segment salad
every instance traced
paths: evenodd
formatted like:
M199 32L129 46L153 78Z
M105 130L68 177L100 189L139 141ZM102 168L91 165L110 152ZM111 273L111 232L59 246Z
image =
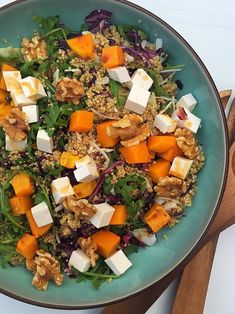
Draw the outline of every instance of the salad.
M131 261L131 254L156 244L159 230L173 227L185 214L184 209L190 205L196 192L197 173L203 166L205 157L196 137L201 121L192 111L198 102L190 92L177 99L177 90L183 88L183 83L175 78L175 74L183 69L183 65L171 65L161 38L150 40L146 31L133 25L112 25L112 12L104 10L95 10L88 15L79 31L72 30L63 24L58 16L43 17L37 16L33 18L39 27L30 38L23 37L21 47L0 48L1 73L0 79L0 260L2 267L24 266L32 275L32 284L39 290L46 290L50 281L59 286L63 283L65 276L80 281L91 279L94 287L98 288L103 282L110 282L136 266ZM167 238L162 231L161 237Z

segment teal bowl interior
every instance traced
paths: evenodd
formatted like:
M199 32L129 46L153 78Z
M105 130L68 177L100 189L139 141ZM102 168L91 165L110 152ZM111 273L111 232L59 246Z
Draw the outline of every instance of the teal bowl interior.
M118 280L102 285L99 290L95 290L89 282L77 284L75 280L66 279L63 286L59 288L51 284L47 292L39 292L31 286L32 274L23 268L12 268L0 269L0 291L23 301L50 307L65 308L75 308L96 306L119 300L138 292L154 283L167 274L183 261L205 232L213 217L218 207L223 189L227 171L228 156L227 147L227 136L224 118L216 89L207 71L193 50L177 33L161 20L134 5L124 2L105 0L39 0L29 0L16 3L1 10L0 15L1 24L0 33L0 39L7 39L7 45L14 45L18 46L23 35L31 35L35 27L31 16L38 15L46 16L53 15L60 15L63 22L73 29L78 29L85 16L94 9L101 8L111 10L114 14L113 20L115 24L124 24L129 23L137 25L148 31L153 41L156 33L164 40L164 45L171 58L171 64L186 64L184 70L177 75L182 81L184 85L178 96L192 92L198 100L198 105L194 112L202 119L202 126L198 133L199 140L203 147L206 157L205 166L199 175L198 186L198 191L191 207L186 210L185 216L174 229L165 229L158 235L158 242L156 246L141 250L136 254L132 254L130 258L133 264L132 268ZM167 234L167 240L163 239L162 234Z

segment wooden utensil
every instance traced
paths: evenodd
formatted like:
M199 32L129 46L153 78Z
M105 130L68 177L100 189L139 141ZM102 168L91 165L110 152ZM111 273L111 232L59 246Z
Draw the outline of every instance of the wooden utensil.
M216 217L211 227L206 236L193 251L187 259L179 266L162 279L152 286L135 296L119 303L106 307L102 312L102 314L133 314L131 313L139 314L143 314L160 296L179 273L183 270L186 265L206 243L216 236L220 232L235 222L235 212L234 208L235 192L234 185L235 187L235 177L232 169L235 168L235 146L234 139L235 133L234 129L235 123L235 105L233 105L227 120L231 145L230 152L230 156L234 156L230 160L228 178L225 191L221 205ZM231 90L225 93L228 99ZM232 168L232 160L234 165Z
M207 291L215 252L218 238L218 235L217 235L208 242L185 268L182 275L175 299L172 309L171 314L202 314L204 308ZM220 95L222 101L225 107L228 100L231 95L231 89L228 94L226 91L221 92ZM232 135L230 131L230 140ZM230 174L234 176L234 172ZM233 157L231 161L233 164Z

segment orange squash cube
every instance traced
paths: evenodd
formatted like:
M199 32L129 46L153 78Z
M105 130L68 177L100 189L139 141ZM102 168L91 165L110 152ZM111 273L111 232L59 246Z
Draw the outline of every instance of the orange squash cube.
M42 236L48 232L52 226L53 225L52 223L41 227L38 227L33 217L31 210L26 212L26 217L28 221L31 231L33 235L36 239Z
M163 153L167 151L176 144L176 140L175 136L162 136L154 135L156 136L151 136L148 138L148 142L147 145L149 150L152 151L159 153Z
M77 198L80 199L86 198L87 197L91 195L95 188L97 184L96 180L92 180L94 181L87 182L83 182L73 186L73 189Z
M12 197L9 200L12 211L12 214L15 216L19 216L24 214L28 211L33 207L33 202L31 197L29 196L16 196L16 195Z
M76 132L86 133L90 131L92 129L93 125L94 113L92 112L81 110L80 110L72 113L70 117L70 122L69 131Z
M70 169L74 169L75 167L75 162L79 160L81 158L77 155L75 155L71 153L67 152L64 151L61 156L60 159L60 165L66 168Z
M32 259L36 253L36 252L38 248L37 239L36 241L35 237L27 233L25 233L18 241L16 247L16 251L19 253L27 259Z
M104 230L100 230L91 236L92 240L97 246L97 253L106 258L110 256L113 252L114 253L120 243L120 237L112 232L110 231Z
M17 196L28 196L33 194L34 192L34 186L31 177L26 173L22 172L14 176L12 180L11 179L11 184L13 187L14 191Z
M123 50L121 47L117 46L109 46L111 47L106 47L102 49L102 56L103 64L104 68L109 69L107 68L112 68L123 65L124 61L124 57Z
M99 144L103 147L108 148L114 147L119 141L119 139L117 138L115 139L107 134L106 130L108 129L106 128L112 125L114 121L106 121L97 125L96 129L97 131L97 140Z
M178 146L176 143L174 146L173 146L167 151L163 153L159 154L158 155L162 158L171 162L173 161L175 157L180 156L184 156L183 152L182 151Z
M76 37L77 38L68 39L67 42L68 45L71 49L73 51L79 56L83 59L88 59L93 60L94 58L94 50L95 46L93 38L94 37L90 34L86 34Z
M169 214L167 212L162 206L156 204L151 207L151 209L145 214L144 219L144 220L149 226L152 230L152 231L156 233L158 231L162 228L169 222L171 218Z
M115 209L115 211L113 215L109 224L112 225L124 225L126 224L127 216L127 209L125 205L113 205L112 207L116 208Z
M149 175L151 179L154 183L158 183L160 177L163 177L168 175L169 174L170 166L171 166L169 161L163 159L159 159L155 162L150 164L149 167Z
M150 161L150 157L149 152L147 146L144 142L140 143L140 144L129 147L122 147L120 148L120 152L126 162L130 164L144 163L148 163Z

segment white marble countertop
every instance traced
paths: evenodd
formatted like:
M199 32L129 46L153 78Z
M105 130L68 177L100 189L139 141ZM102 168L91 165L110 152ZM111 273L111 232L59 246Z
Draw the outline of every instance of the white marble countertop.
M234 60L235 52L235 21L234 17L235 11L235 0L229 0L225 1L217 0L198 0L193 2L186 0L133 0L131 1L142 6L154 13L166 21L180 33L192 46L203 60L211 74L219 90L230 88L235 89L235 64ZM0 299L1 313L8 314L16 313L19 314L59 314L68 313L68 311L62 311L40 308L21 303L0 294ZM163 314L169 314L172 300L174 296L175 284L173 284L154 305L148 312L148 314L158 313ZM217 296L209 292L216 289L216 283L219 280L212 278L207 301L204 314L215 314L219 313L234 314L235 308L228 305L226 311L219 310L218 303L213 304L213 299ZM216 270L211 273L216 274L218 270L223 269L223 272L228 274L231 268L222 268L225 259L224 255L228 254L228 250L225 251L224 246L220 244L217 255L219 256L216 260ZM86 314L98 314L100 309L95 310L77 311L73 311L73 313ZM231 234L235 234L235 229L233 229L223 234L223 241L229 241ZM228 284L233 282L229 279L229 283L224 282L223 288L233 289ZM5 0L0 0L0 6L1 6L11 1ZM231 257L235 259L235 254ZM228 278L228 276L223 276L223 278ZM233 269L233 278L235 273Z

